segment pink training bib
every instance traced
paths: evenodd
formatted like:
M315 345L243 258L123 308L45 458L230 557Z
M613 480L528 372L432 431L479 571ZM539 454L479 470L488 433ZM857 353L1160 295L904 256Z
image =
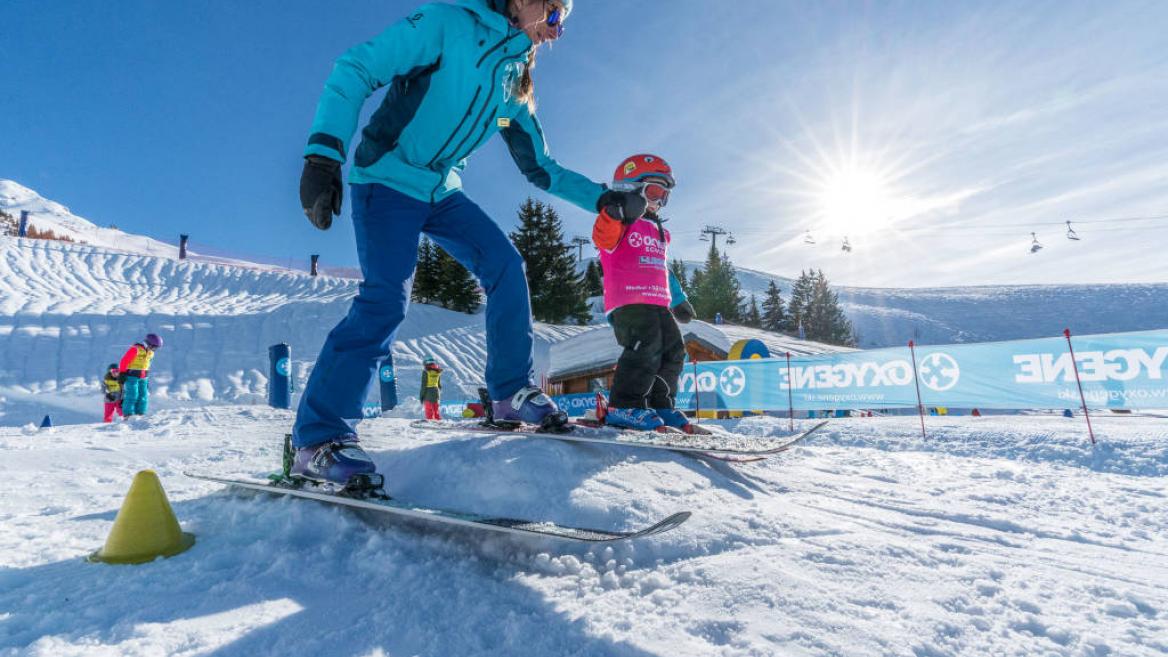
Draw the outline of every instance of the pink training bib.
M619 243L612 251L600 249L600 260L603 271L604 297L606 315L621 306L633 304L645 304L669 307L671 300L668 277L667 260L667 250L670 239L668 231L664 231L663 241L657 223L643 217L627 228Z

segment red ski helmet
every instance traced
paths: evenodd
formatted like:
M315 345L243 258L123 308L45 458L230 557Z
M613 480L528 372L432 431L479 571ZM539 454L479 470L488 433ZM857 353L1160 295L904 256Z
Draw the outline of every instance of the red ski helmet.
M630 184L638 183L647 178L660 178L666 181L667 187L671 188L675 186L672 169L668 163L661 157L650 154L637 154L627 158L619 164L613 176L614 190Z

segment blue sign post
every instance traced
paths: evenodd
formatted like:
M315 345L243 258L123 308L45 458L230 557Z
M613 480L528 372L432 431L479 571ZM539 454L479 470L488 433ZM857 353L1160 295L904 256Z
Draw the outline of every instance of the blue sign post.
M29 222L28 218L30 213L26 210L22 210L21 213L18 231L18 236L23 238L27 236Z
M381 362L378 372L380 387L381 411L387 411L391 410L397 405L397 396L396 381L392 353Z
M291 368L290 347L285 342L269 347L270 369L268 399L269 405L275 408L289 409L291 405Z

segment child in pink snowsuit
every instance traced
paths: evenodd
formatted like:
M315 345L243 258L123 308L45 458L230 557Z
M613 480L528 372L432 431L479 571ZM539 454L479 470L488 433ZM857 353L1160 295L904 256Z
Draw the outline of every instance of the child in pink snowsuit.
M679 283L668 268L667 253L670 237L657 213L666 203L674 182L671 168L661 157L640 153L627 158L616 170L612 187L616 190L638 192L645 201L641 214L622 206L603 207L594 225L593 242L599 250L603 277L605 312L623 351L617 365L605 421L610 425L651 431L665 425L689 431L692 427L685 415L674 409L674 399L686 353L677 321L688 322L694 317L694 311Z

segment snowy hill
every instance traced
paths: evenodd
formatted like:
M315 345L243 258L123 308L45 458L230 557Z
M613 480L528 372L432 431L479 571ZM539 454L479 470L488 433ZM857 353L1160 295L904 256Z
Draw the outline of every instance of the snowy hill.
M342 318L357 290L357 280L312 276L273 267L251 267L128 253L95 246L52 241L0 238L0 259L9 274L0 279L0 426L38 421L48 411L57 422L92 421L99 417L98 381L108 364L117 360L131 343L151 331L161 334L167 343L153 364L152 395L162 406L219 402L261 403L266 397L269 346L284 341L292 346L296 389L301 390L327 332ZM486 357L484 318L415 303L400 330L394 349L401 396L411 400L424 356L435 356L447 366L445 382L448 399L472 398L481 381ZM536 325L537 375L547 368L549 345L588 328Z
M1156 284L1096 285L1033 285L895 289L836 286L842 306L860 335L861 348L901 346L912 338L920 344L940 344L1021 339L1058 336L1065 327L1078 334L1136 331L1168 327L1168 283ZM789 299L793 279L753 270L737 269L744 296L755 294L760 303L771 280L778 285L785 300ZM703 263L686 261L687 271L700 267ZM831 271L824 271L830 281Z
M112 227L104 228L74 214L64 205L41 197L34 191L11 180L0 179L0 209L18 219L22 211L28 211L30 215L30 225L42 231L51 230L55 235L67 237L78 242L136 253L172 257L178 257L178 247L143 236L129 234Z

